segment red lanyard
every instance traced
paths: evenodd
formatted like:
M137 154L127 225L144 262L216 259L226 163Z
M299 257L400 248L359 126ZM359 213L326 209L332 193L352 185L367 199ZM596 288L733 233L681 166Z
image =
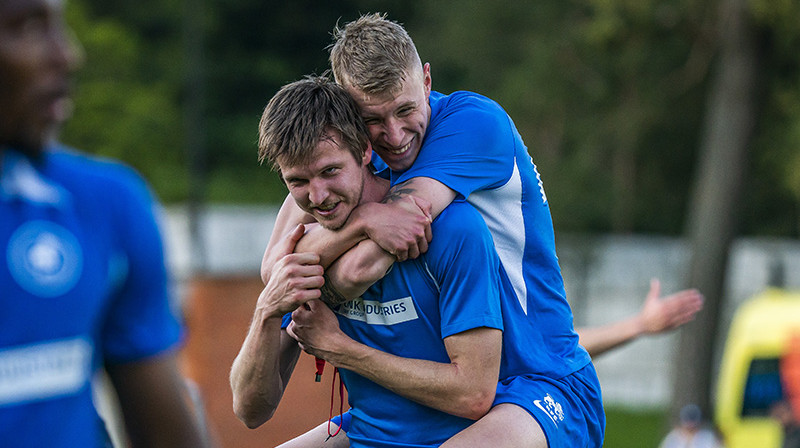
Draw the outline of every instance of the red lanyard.
M331 435L331 421L333 417L334 401L334 394L336 379L338 372L338 368L334 368L333 377L331 387L331 395L329 415L328 424L327 423L328 438L334 437L341 431L343 423L343 419L341 418L343 414L343 396L344 388L342 380L339 374L339 394L340 398L339 409L340 422L339 426L335 432Z

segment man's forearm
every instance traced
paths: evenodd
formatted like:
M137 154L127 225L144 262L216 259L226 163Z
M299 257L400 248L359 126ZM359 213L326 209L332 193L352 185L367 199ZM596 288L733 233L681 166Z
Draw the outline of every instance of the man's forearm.
M593 357L598 356L612 349L628 343L639 337L643 332L640 323L636 317L632 317L610 324L600 326L576 328L579 338L579 342L587 351Z
M491 408L498 379L500 352L502 333L498 330L481 328L464 332L461 346L471 345L463 356L451 355L454 359L449 364L425 360L403 358L383 352L353 341L340 353L333 354L330 360L334 366L348 369L369 379L404 397L421 404L447 413L466 418L477 419L481 417Z
M361 223L354 220L349 220L343 227L335 231L318 226L310 227L304 236L297 244L294 252L309 252L318 254L320 257L320 265L327 268L337 259L346 252L357 245L360 241L365 240L367 236Z
M338 293L342 299L353 299L358 297L362 294L374 283L382 278L395 261L394 257L381 249L377 244L370 240L363 240L353 249L344 254L326 269L326 284Z
M288 380L299 356L299 348L294 340L285 335L281 328L281 319L277 317L264 317L257 311L252 322L247 336L238 355L234 361L231 371L230 380L233 397L234 414L250 428L258 427L271 418L279 403Z

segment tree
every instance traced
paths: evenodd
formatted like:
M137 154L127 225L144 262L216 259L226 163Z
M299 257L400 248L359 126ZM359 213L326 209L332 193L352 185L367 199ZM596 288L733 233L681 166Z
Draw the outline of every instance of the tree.
M710 416L714 345L718 326L729 247L736 234L738 218L741 210L741 192L746 172L748 151L753 141L764 77L760 70L760 39L745 0L721 0L719 25L720 37L719 57L708 100L700 154L687 229L688 238L692 248L689 283L703 292L706 298L704 309L692 323L686 325L682 331L677 355L674 393L672 409L676 413L684 405L691 402L698 403Z

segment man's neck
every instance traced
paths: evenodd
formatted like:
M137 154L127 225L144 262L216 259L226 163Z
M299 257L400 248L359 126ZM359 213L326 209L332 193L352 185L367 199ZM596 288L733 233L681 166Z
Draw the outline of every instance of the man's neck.
M39 162L42 158L44 150L43 145L31 145L12 140L9 141L5 140L0 140L0 154L7 150L13 150L26 156L34 162Z
M370 172L366 176L363 189L361 202L381 202L388 192L390 186L389 181L378 176Z

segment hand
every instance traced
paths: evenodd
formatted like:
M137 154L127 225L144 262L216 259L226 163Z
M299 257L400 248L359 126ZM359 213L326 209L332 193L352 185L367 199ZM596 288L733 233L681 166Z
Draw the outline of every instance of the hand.
M432 238L431 229L431 206L429 202L417 197L408 195L385 204L381 203L364 203L358 209L359 214L366 224L368 238L374 241L384 250L394 256L399 261L416 258L427 251L428 245Z
M652 279L650 291L640 312L639 317L644 333L649 334L661 333L678 327L694 319L695 314L702 309L703 301L703 296L695 289L684 290L660 299L660 283L658 279Z
M270 314L277 317L293 311L306 302L321 297L320 289L324 283L322 266L319 265L319 256L312 253L292 253L297 242L304 235L304 227L301 223L295 229L276 245L273 252L279 257L271 269L268 282L258 298L257 307L269 310Z
M319 300L311 300L296 309L292 314L292 321L286 329L288 334L297 341L301 349L314 356L331 362L330 355L336 351L335 347L338 340L343 337L348 338L339 328L338 321L333 312L329 307Z

